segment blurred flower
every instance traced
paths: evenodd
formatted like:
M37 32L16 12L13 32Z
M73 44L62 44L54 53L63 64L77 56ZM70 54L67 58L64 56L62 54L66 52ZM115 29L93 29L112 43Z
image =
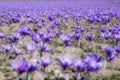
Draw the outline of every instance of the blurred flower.
M40 43L40 49L41 51L52 52L52 48L48 48L43 42L44 41L40 41L39 45Z
M52 63L52 57L50 55L49 57L45 58L47 57L41 57L39 60L39 62L41 65L42 66L45 68L46 67Z
M5 34L7 33L1 32L0 33L0 37L1 39L6 38L7 35Z
M106 39L107 40L111 38L112 36L112 34L110 33L106 34L108 33L101 33L102 38Z
M22 35L30 35L30 34L32 30L32 28L30 27L24 26L20 26L18 32Z
M117 42L120 41L120 32L119 34L115 34L115 38Z
M74 64L74 65L77 70L77 71L84 70L87 66L86 62L82 59L81 58L77 60L76 61Z
M42 37L44 41L48 42L53 40L53 35L51 34L44 33Z
M21 36L18 32L17 34L14 34L10 37L9 38L10 41L14 43L15 42L19 40L20 40Z
M31 36L32 40L36 43L39 43L41 40L40 35L37 33L32 33Z
M99 71L102 67L102 57L97 55L96 53L94 54L90 54L89 52L86 56L85 60L87 64L87 67L88 71L95 72Z
M67 36L62 36L61 38L65 45L66 46L71 46L72 45L71 40L71 38Z
M74 38L77 40L79 40L81 37L81 33L76 33L78 34L74 34Z
M120 46L116 45L114 48L117 53L120 53Z
M6 52L7 52L11 51L12 47L12 45L8 44L4 46L5 53Z
M95 35L87 33L86 35L86 39L90 41L92 41L94 39Z
M104 33L105 32L107 31L105 27L104 26L100 26L100 31Z
M26 49L27 51L31 53L35 51L36 49L35 43L33 42L31 42L27 44Z
M114 49L110 46L104 46L104 50L106 54L106 57L107 61L111 61L116 59L117 58L114 53Z
M12 63L11 61L11 67L20 74L21 74L27 71L28 69L28 64L25 58L20 59L22 60L15 59Z
M59 63L61 67L65 70L73 65L74 60L71 58L69 54L67 54L63 57L60 57L58 60Z
M39 67L35 64L37 63L31 63L33 64L29 64L28 67L28 72L32 72L39 69Z
M57 30L56 32L56 36L58 36L59 37L62 33L63 35L63 30Z
M15 55L19 55L22 54L22 50L19 49L15 47L14 46L13 51Z

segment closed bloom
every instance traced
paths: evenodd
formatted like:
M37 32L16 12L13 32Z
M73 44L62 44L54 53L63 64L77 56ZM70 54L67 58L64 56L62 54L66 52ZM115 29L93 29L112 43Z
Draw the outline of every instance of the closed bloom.
M106 54L106 59L109 61L115 60L117 58L114 53L114 49L110 46L104 46L104 50Z
M117 53L120 53L120 46L116 45L114 48Z
M104 26L100 26L100 31L104 33L105 32L107 31L105 27Z
M115 34L115 37L116 41L120 41L120 32L119 34Z
M33 42L31 42L27 44L26 49L27 51L31 53L35 51L36 49L35 43Z
M78 40L81 38L81 34L79 33L75 34L74 33L74 37L77 41Z
M31 63L33 64L29 64L28 67L28 72L32 72L38 70L40 68L35 64L37 63Z
M63 57L60 57L58 60L59 63L61 67L65 70L73 65L74 60L71 58L69 54L67 54Z
M42 66L45 68L46 67L52 63L52 57L50 56L48 57L41 57L39 60L39 62L41 65Z
M94 39L95 35L87 33L86 35L86 39L90 41L92 41Z
M28 69L28 64L25 58L23 58L19 60L17 59L16 59L12 62L10 63L12 64L10 64L12 68L20 74L21 74L27 71Z

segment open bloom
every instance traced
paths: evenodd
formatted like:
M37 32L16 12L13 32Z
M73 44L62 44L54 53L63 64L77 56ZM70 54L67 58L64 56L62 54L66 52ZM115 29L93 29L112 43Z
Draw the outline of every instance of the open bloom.
M39 62L41 65L42 66L45 68L46 67L52 63L52 57L50 55L49 57L45 58L47 57L41 57L39 60Z
M20 40L21 36L20 34L13 34L10 38L9 36L9 40L14 43L15 42L19 40Z
M64 70L67 69L67 68L72 66L74 61L70 56L71 55L67 54L63 57L60 57L58 60L58 61L60 65Z
M43 40L47 42L49 42L53 40L53 35L52 34L44 33L42 37Z
M32 30L32 28L30 27L24 26L20 26L18 32L22 35L30 35L30 34Z
M27 71L28 69L28 64L25 58L20 59L22 60L15 59L12 63L11 61L11 64L10 64L12 68L20 74L21 74Z
M86 56L85 60L87 64L87 67L88 71L95 72L99 71L102 67L102 57L97 55L98 54L92 54L88 53Z

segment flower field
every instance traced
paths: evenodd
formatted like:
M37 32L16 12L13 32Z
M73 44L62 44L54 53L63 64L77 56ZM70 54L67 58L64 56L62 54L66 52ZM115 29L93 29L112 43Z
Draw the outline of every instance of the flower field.
M120 80L120 5L119 7L120 1L114 1L110 0L104 1L96 1L92 0L84 1L53 1L23 1L5 2L1 1L0 4L0 80Z

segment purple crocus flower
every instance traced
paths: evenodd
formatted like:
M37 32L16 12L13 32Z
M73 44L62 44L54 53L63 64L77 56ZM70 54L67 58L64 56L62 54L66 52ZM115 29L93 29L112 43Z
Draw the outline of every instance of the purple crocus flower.
M33 42L31 42L27 44L26 49L27 51L31 53L35 51L36 49L35 43Z
M12 63L11 61L11 66L14 70L18 72L18 74L21 74L27 71L28 69L28 64L25 58L20 59L22 60L15 59Z
M114 48L117 53L120 53L120 46L116 45Z
M75 34L74 33L74 37L77 41L78 40L81 38L81 34L79 33Z
M48 34L47 33L43 34L43 37L42 37L44 41L47 41L45 42L49 41L48 42L54 40L53 39L53 35L52 34Z
M54 30L49 27L46 28L46 29L48 33L54 32L52 31Z
M120 41L120 32L119 34L115 34L115 38L117 42Z
M87 67L86 62L82 59L81 58L77 60L74 64L74 65L77 70L78 71L83 70Z
M19 40L20 40L21 36L20 34L13 34L10 38L9 36L9 40L14 43L15 42Z
M41 51L52 52L52 48L48 48L43 42L42 40L40 43L40 49Z
M59 37L62 33L63 35L63 30L57 30L56 32L56 36L58 36Z
M30 34L32 30L32 28L31 27L21 26L20 25L18 32L22 35L30 35Z
M108 33L101 33L102 38L106 39L107 40L111 38L112 36L112 34L110 33L106 34Z
M13 51L15 55L19 55L22 54L22 50L19 49L15 47L16 48L12 48L15 49Z
M85 32L85 28L80 26L76 26L75 31L76 33Z
M86 39L90 41L92 41L94 39L95 35L87 33L86 35Z
M107 61L111 61L116 59L117 58L114 53L114 49L110 46L104 46L104 50L106 54L106 57Z
M40 28L42 28L46 25L38 23L37 26Z
M28 66L28 72L32 72L38 70L40 68L34 63L30 64Z
M12 45L8 44L4 46L5 53L6 52L7 52L11 51L12 47Z
M40 35L38 33L35 33L31 34L31 36L32 40L36 43L39 43L41 40Z
M106 28L104 26L100 26L100 31L104 33L105 31L106 33Z
M41 65L42 66L45 68L52 63L52 57L50 55L49 57L45 58L47 57L41 57L39 60L39 62Z
M100 70L102 67L102 57L97 55L95 52L95 54L91 54L89 52L86 56L85 60L87 64L87 67L88 71L92 72L96 72Z
M1 32L0 33L0 39L6 38L7 35L5 34L7 33Z
M59 63L61 67L65 70L73 65L74 60L71 58L69 54L67 54L63 57L60 57L58 60Z
M65 45L66 46L71 46L72 45L71 40L71 38L67 36L62 36L61 38Z

